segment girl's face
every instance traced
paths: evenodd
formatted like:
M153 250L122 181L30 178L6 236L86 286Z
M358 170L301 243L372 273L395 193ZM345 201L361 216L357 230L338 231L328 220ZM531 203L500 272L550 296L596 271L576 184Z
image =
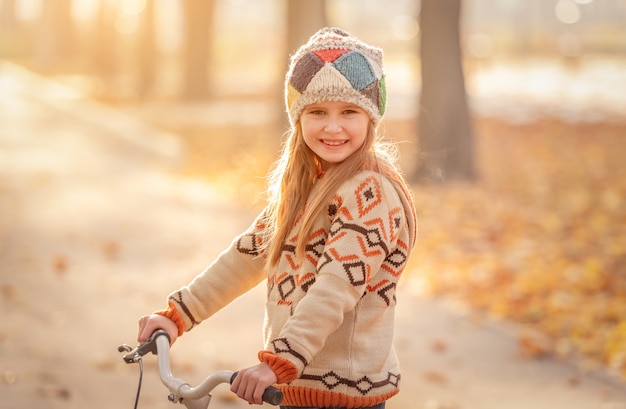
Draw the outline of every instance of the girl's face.
M362 146L367 136L370 119L366 111L356 105L341 101L326 101L307 105L301 114L300 121L303 138L308 147L321 159L323 166L342 162Z

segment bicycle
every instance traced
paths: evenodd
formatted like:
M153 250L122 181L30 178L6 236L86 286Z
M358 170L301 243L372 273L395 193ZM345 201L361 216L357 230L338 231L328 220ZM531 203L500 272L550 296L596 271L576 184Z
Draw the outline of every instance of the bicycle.
M185 405L189 409L207 409L211 399L211 391L221 383L232 383L238 373L227 370L218 371L210 375L198 385L193 387L181 379L174 377L171 372L169 355L170 343L170 336L163 330L157 330L144 342L134 348L124 344L118 347L118 352L127 352L123 356L123 360L128 364L138 363L140 368L139 381L134 408L137 409L140 394L143 375L143 366L142 359L145 354L151 353L157 355L157 361L159 373L162 382L170 391L168 398L171 402ZM263 401L273 405L279 405L283 398L282 391L270 385L263 394Z

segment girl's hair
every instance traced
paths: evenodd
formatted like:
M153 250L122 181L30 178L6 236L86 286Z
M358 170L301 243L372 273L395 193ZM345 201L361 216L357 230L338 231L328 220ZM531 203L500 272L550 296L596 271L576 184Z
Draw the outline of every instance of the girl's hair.
M409 190L397 167L397 149L395 145L386 142L377 134L375 124L370 122L366 138L361 147L341 163L333 164L326 169L323 177L320 177L320 162L316 155L304 142L299 120L290 132L283 146L282 152L269 175L268 204L265 223L264 246L269 266L274 266L278 263L284 245L296 222L301 218L301 225L296 242L296 257L300 260L304 258L305 247L314 223L325 211L341 184L359 172L365 170L375 171L386 177L401 191L408 195ZM313 195L309 197L315 183L318 185Z

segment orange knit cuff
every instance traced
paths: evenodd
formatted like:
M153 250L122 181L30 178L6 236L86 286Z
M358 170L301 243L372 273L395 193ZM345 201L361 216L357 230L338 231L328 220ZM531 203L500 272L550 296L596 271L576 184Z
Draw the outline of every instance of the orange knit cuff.
M180 336L184 333L185 329L184 321L183 320L175 305L172 301L168 301L168 308L164 310L155 311L154 314L162 315L171 320L177 325L178 329L178 336Z
M298 377L298 371L295 365L289 360L279 356L270 351L265 350L259 352L258 357L260 361L269 365L277 377L277 383L280 384L290 382Z

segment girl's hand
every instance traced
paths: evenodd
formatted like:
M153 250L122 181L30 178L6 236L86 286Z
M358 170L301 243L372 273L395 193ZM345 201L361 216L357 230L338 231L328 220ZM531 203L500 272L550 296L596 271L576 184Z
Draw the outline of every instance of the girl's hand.
M266 388L276 383L277 382L277 378L271 367L263 362L252 367L240 370L237 376L231 385L230 390L242 399L246 400L250 403L254 403L259 405L263 404L262 396Z
M176 340L178 336L178 327L173 321L163 315L155 314L150 314L152 315L142 316L139 320L138 340L140 343L146 341L154 331L161 329L165 330L168 334L170 338L170 345L172 345Z

